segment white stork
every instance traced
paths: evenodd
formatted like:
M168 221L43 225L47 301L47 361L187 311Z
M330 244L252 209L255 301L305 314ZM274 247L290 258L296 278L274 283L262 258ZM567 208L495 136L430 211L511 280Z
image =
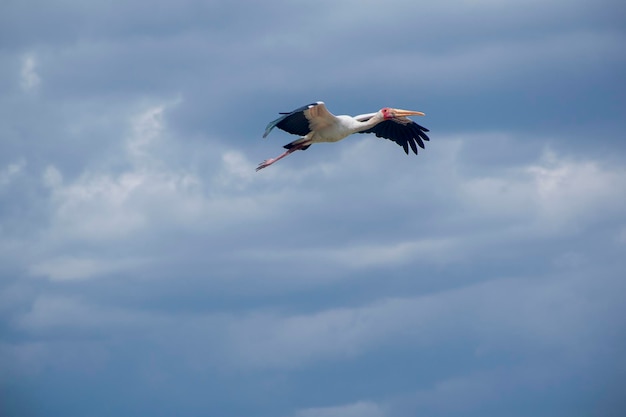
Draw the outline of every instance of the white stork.
M268 124L263 137L266 137L275 126L291 134L302 136L301 138L283 146L288 150L274 158L268 159L259 164L256 171L265 168L297 150L306 150L312 143L331 142L336 142L354 133L374 133L376 136L391 140L403 147L404 151L408 154L410 148L417 155L417 146L424 148L424 141L430 140L426 134L429 130L423 127L406 117L413 115L424 116L423 112L403 110L392 108L384 108L375 113L362 114L354 117L344 115L336 116L329 112L324 103L320 101L299 108L291 112L280 113L282 116Z

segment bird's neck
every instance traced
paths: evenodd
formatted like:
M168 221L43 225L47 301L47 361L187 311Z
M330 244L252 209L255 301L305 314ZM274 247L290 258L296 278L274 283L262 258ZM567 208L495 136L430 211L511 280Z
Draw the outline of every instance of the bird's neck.
M361 121L357 119L361 117L366 117L370 115L361 115L356 117L354 121L355 122L354 131L355 133L364 131L369 129L375 126L384 120L384 116L379 112L377 112L367 119L366 121Z

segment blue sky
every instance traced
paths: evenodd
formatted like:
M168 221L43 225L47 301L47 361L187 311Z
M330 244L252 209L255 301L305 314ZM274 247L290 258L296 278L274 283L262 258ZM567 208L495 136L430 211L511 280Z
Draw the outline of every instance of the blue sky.
M357 417L462 416L618 416L624 413L626 329L626 141L626 36L623 5L616 1L273 1L26 1L0 4L0 407L6 416L162 416ZM362 114L387 106L423 111L431 140L418 156L407 156L397 144L370 136L356 135L336 144L315 145L257 173L255 166L295 138L278 130L261 140L265 125L279 113L322 99L334 114Z

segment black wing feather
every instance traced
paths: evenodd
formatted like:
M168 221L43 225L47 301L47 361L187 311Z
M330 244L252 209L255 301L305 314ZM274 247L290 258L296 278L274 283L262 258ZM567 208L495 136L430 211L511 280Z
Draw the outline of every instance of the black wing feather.
M390 119L391 120L386 120L371 128L359 133L373 133L378 137L384 138L393 141L404 148L405 153L409 154L409 146L416 155L418 152L417 146L424 148L424 144L423 141L429 141L429 137L425 133L430 131L426 128L412 121L405 123L400 122Z
M425 146L423 140L421 136L423 132L417 127L420 126L416 124L412 124L408 126L411 130L412 135L413 133L413 137L417 143L417 145L423 149L425 148ZM427 136L425 140L429 140Z
M411 136L409 136L407 140L414 154L418 154L417 146L416 143L416 139Z
M287 113L280 113L282 116L271 122L267 126L263 138L267 137L271 130L276 127L289 133L302 136L306 136L311 131L309 127L309 122L304 115L304 111L314 106L318 105L318 103L313 103L304 106Z

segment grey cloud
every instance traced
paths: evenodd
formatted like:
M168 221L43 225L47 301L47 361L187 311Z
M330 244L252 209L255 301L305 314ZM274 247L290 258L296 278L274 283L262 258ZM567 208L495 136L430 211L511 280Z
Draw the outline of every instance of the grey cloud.
M623 32L616 2L456 2L444 5L409 2L228 2L44 4L35 1L0 5L0 87L0 275L0 389L13 395L1 411L8 415L196 415L200 414L278 416L501 415L516 409L520 415L551 415L555 411L617 415L624 375L617 366L623 346L623 249L626 241L623 128ZM362 135L334 144L316 145L256 174L256 163L279 152L292 137L279 131L261 140L262 128L277 114L313 100L325 100L333 113L364 113L388 105L425 111L432 139L418 156L407 157L394 143Z

